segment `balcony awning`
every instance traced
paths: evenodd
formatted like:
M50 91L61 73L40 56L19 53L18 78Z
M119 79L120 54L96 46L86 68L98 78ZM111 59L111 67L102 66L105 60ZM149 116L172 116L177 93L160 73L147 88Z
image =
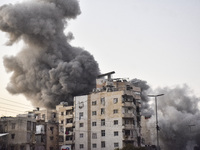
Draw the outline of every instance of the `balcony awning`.
M0 133L0 137L10 134L8 133Z

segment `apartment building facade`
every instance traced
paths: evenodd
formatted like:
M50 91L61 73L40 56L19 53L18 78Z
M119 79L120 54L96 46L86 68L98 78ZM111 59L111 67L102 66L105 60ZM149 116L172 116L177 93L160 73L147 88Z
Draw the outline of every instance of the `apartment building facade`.
M75 116L74 114L75 126L74 130L75 136L75 150L82 149L89 150L90 140L90 127L91 125L89 116L88 105L89 104L88 101L89 97L88 95L84 95L82 96L78 96L74 98L74 108Z
M74 98L76 122L75 129L76 134L75 137L75 149L78 150L80 149L85 150L90 150L94 149L101 150L105 149L106 150L110 149L121 148L128 144L131 144L135 146L140 146L141 141L141 137L140 130L141 132L140 119L140 88L130 85L130 83L123 79L111 79L109 76L108 79L96 79L96 88L88 95L82 96L78 96Z
M35 150L55 150L59 149L59 124L57 120L57 111L54 109L43 109L37 108L37 109L33 111L34 116L36 120L36 126L35 141L36 139L35 146Z
M1 117L0 120L0 132L3 133L9 133L5 136L5 140L2 142L6 142L0 144L3 145L2 149L11 150L33 150L35 147L35 125L36 123L35 118L29 116L23 117L25 116L20 116L16 117Z
M35 144L35 150L55 150L59 149L59 145L58 140L59 131L58 127L59 129L58 123L52 122L46 122L43 120L39 120L36 122L36 126L35 141L36 141Z
M74 117L74 108L73 106L69 106L67 102L61 102L60 104L56 106L57 116L57 121L59 124L59 146L60 148L65 145L71 148L72 149L74 149Z

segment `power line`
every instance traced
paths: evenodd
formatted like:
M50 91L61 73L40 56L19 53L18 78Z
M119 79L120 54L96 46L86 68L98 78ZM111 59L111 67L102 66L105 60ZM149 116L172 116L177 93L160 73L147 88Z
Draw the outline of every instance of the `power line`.
M8 104L0 102L0 104L2 104L12 106L16 107L25 108L27 109L27 107L23 107L10 104Z
M6 109L6 111L10 111L11 109L11 111L20 112L26 112L24 111L22 111L18 110L5 107L1 107L0 105L0 108ZM29 110L25 110L27 111ZM0 111L1 111L1 110L0 109Z
M16 111L17 112L18 111L7 110L9 109L5 109L0 111L2 113L0 113L2 117L5 113L8 113L9 111L9 113L17 115ZM8 116L7 114L6 116ZM2 109L2 108L1 107L1 109Z
M17 101L14 101L0 97L0 99L14 103L19 104L17 105L22 105L32 108L34 108L29 105L24 104L16 102Z

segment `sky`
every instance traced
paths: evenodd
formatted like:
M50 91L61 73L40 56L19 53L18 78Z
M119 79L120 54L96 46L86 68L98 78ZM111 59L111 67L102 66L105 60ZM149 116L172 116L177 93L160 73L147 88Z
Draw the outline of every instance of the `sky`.
M102 74L103 73L113 71L117 72L112 76L115 78L127 78L131 79L136 78L144 80L153 88L169 86L170 87L186 84L192 89L195 95L200 96L200 68L200 58L199 60L200 52L200 1L198 0L143 0L108 0L80 0L80 6L82 13L74 20L69 21L65 31L66 33L72 32L74 36L74 40L70 42L74 46L81 47L90 52L98 63ZM8 55L16 55L20 50L23 43L20 42L9 47L4 45L8 39L5 33L0 32L0 70L1 74L0 87L0 107L4 107L1 112L0 116L5 115L12 115L6 108L9 106L2 103L8 104L10 100L24 105L18 105L21 107L27 105L32 109L30 102L25 97L21 95L14 96L8 93L5 89L11 75L7 73L3 65L3 56ZM9 0L5 1L0 1L0 5L11 3L16 3L16 0ZM16 103L11 102L9 103L16 106ZM22 112L28 109L20 109ZM13 111L18 108L14 108L10 111Z

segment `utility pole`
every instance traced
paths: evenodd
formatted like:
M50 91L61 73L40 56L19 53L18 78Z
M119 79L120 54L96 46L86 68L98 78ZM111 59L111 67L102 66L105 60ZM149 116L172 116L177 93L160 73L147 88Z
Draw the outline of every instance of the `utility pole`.
M148 97L154 97L155 99L155 104L156 118L156 129L157 133L156 131L157 135L157 148L160 150L159 141L159 137L158 132L160 129L158 124L158 120L157 109L157 97L165 95L163 94L158 94L156 95L148 95Z

